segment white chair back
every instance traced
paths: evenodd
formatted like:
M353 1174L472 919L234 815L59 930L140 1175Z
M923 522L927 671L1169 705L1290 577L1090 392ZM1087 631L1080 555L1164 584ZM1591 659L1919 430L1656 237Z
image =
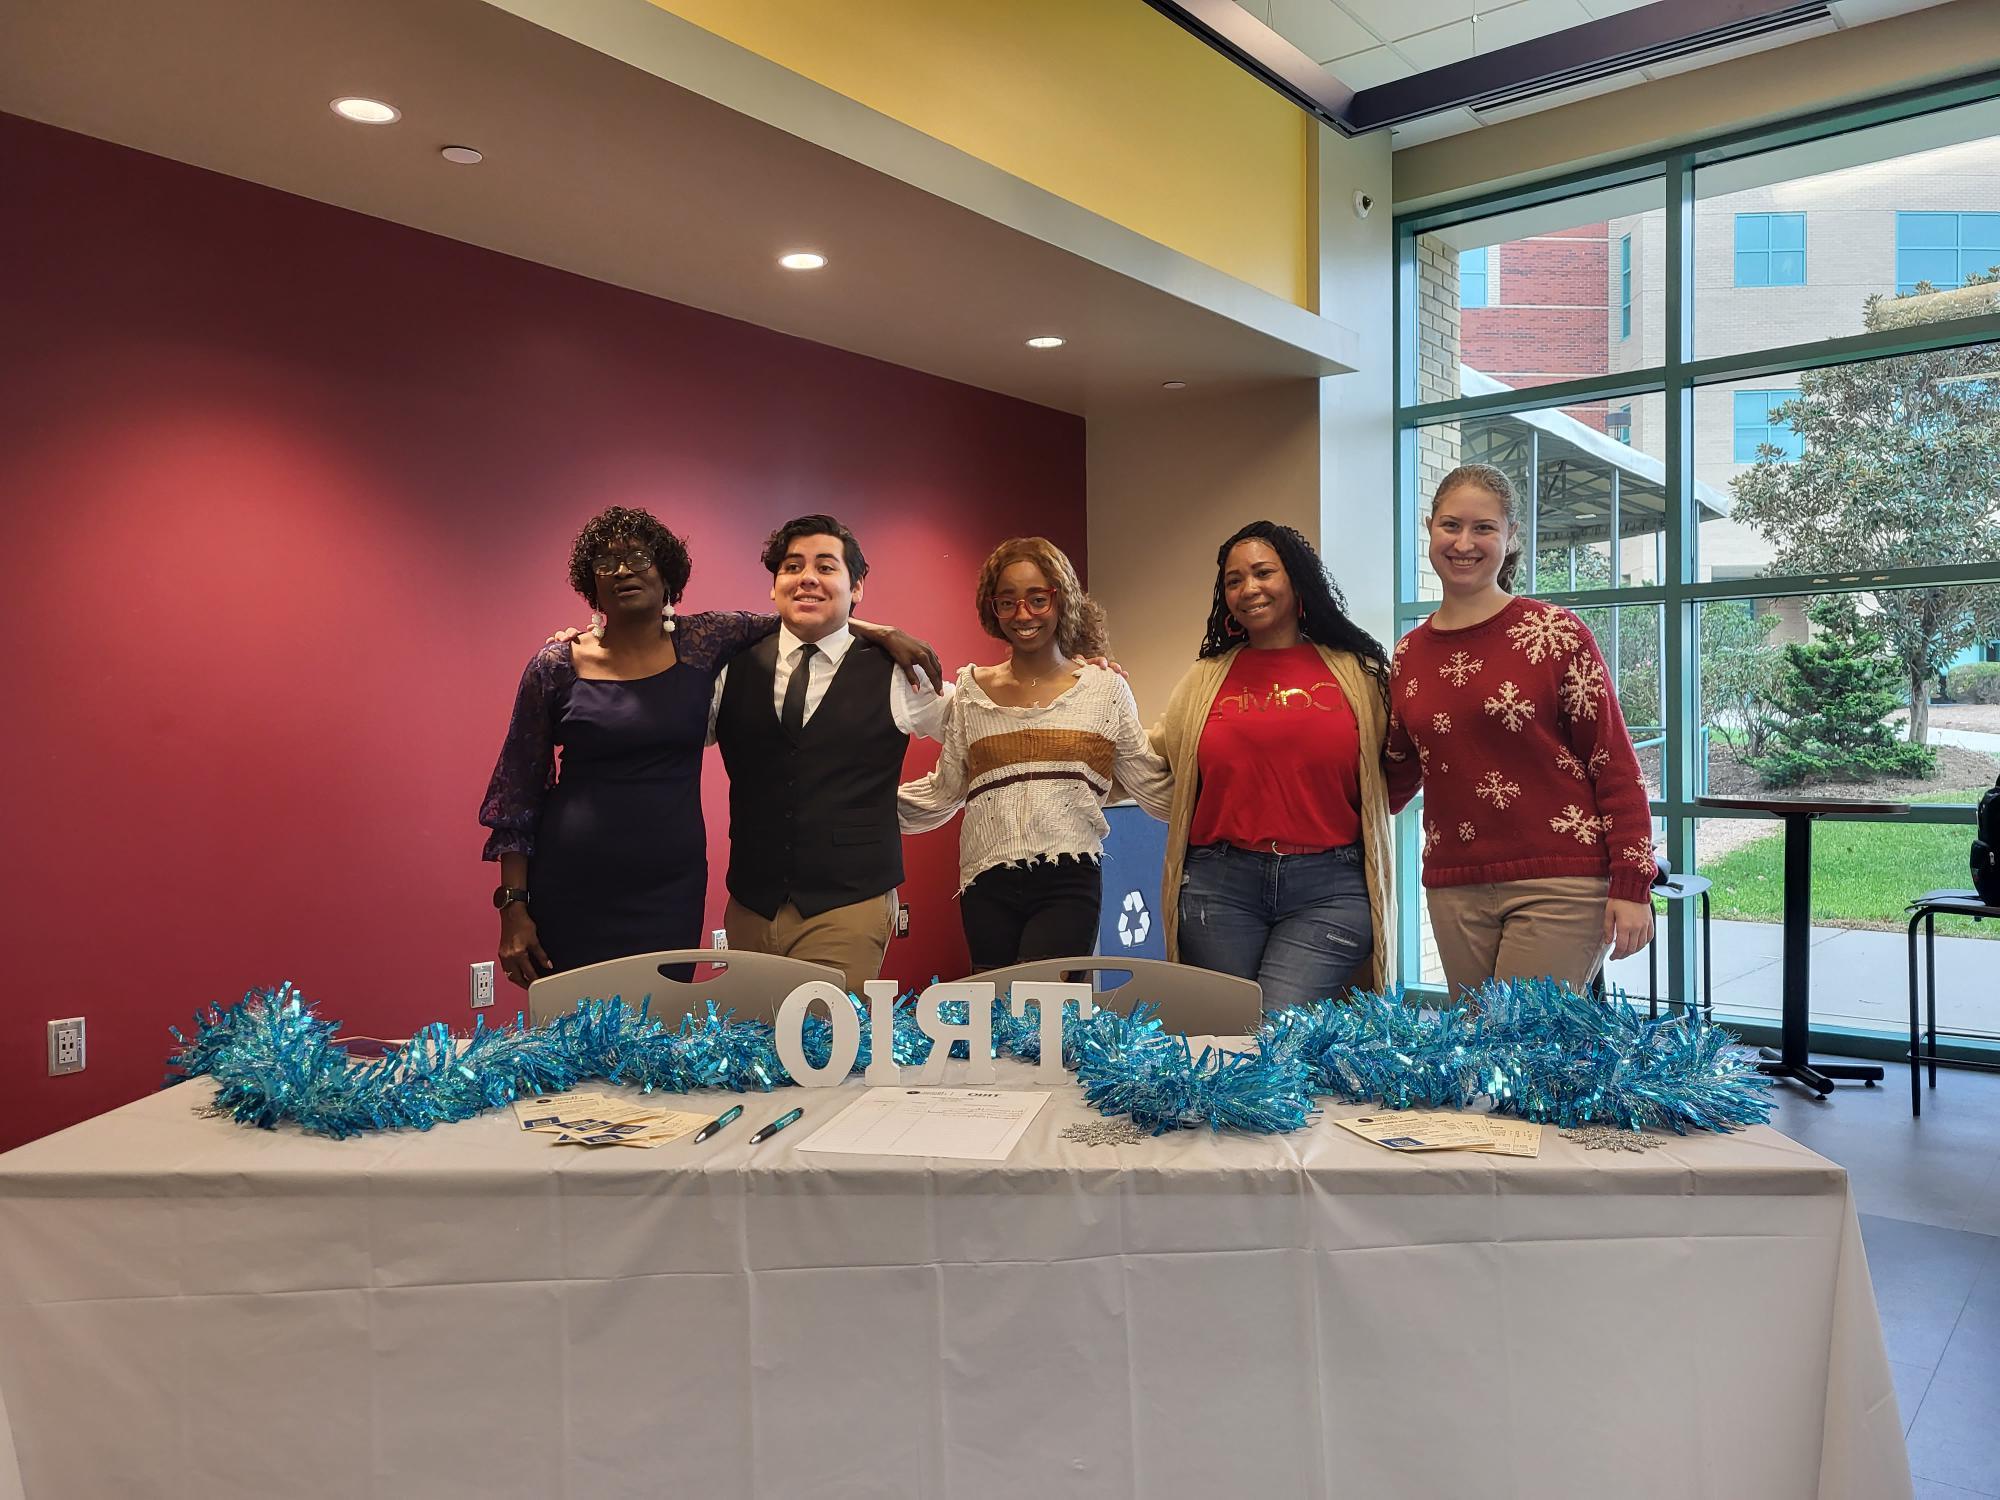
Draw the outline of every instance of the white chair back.
M1125 984L1099 994L1098 1001L1122 1009L1139 1000L1152 1001L1166 1030L1194 1035L1239 1036L1255 1033L1263 1014L1261 987L1254 981L1182 964L1142 958L1097 955L1034 961L971 975L973 979L995 983L996 993L1004 997L1014 981L1060 981L1066 973L1103 974L1129 971L1131 979Z
M705 1001L715 1000L719 1011L734 1010L736 1020L773 1020L779 1003L797 986L810 980L825 980L845 990L844 974L836 968L782 956L734 950L689 949L635 955L548 975L529 986L528 1005L530 1020L536 1025L574 1009L581 999L620 996L634 1009L650 994L653 1016L675 1025L683 1013L705 1013ZM686 983L669 977L665 970L697 964L694 978Z

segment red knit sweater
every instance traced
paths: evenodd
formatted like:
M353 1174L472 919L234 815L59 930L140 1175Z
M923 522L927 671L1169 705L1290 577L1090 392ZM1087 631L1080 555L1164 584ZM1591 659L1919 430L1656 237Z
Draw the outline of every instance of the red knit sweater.
M1644 901L1654 874L1649 806L1632 743L1594 640L1580 619L1569 610L1518 597L1490 619L1472 627L1444 631L1425 621L1401 640L1394 653L1390 729L1384 751L1391 808L1399 811L1423 785L1423 883L1435 887L1567 876L1609 876L1611 898Z

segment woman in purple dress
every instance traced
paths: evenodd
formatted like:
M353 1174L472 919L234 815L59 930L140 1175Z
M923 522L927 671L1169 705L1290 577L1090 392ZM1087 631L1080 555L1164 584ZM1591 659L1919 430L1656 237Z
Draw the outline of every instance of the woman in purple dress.
M716 676L734 655L777 628L776 615L718 611L673 617L692 570L684 542L647 511L613 506L589 520L575 540L569 564L570 583L604 620L600 628L544 646L527 665L479 819L491 831L483 857L500 862L498 965L510 980L524 987L543 974L638 953L699 947L707 880L706 838L700 793L700 773ZM900 631L857 625L906 666L926 662L936 676L935 654Z

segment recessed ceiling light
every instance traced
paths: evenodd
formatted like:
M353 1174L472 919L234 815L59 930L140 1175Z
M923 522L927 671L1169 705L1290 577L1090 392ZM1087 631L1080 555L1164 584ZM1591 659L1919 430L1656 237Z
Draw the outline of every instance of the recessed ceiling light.
M815 252L802 251L783 254L779 259L779 263L783 268L791 270L814 270L824 267L827 262L825 256Z
M400 110L382 101L356 96L347 96L333 100L330 106L334 112L351 121L369 124L383 124L396 122L400 117Z
M483 159L483 153L472 147L456 145L441 147L440 155L449 163L466 165L479 164Z
M1187 382L1180 379L1170 379L1162 383L1162 389L1173 391L1181 390L1186 388Z
M1026 342L1028 347L1036 349L1052 349L1062 347L1065 341L1062 337L1050 335L1030 337Z

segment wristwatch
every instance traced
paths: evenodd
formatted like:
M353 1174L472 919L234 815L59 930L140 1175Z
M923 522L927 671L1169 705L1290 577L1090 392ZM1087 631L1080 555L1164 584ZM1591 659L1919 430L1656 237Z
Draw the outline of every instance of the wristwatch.
M511 903L517 902L527 905L530 900L530 891L526 888L518 888L501 885L493 893L493 904L496 910L503 910Z

